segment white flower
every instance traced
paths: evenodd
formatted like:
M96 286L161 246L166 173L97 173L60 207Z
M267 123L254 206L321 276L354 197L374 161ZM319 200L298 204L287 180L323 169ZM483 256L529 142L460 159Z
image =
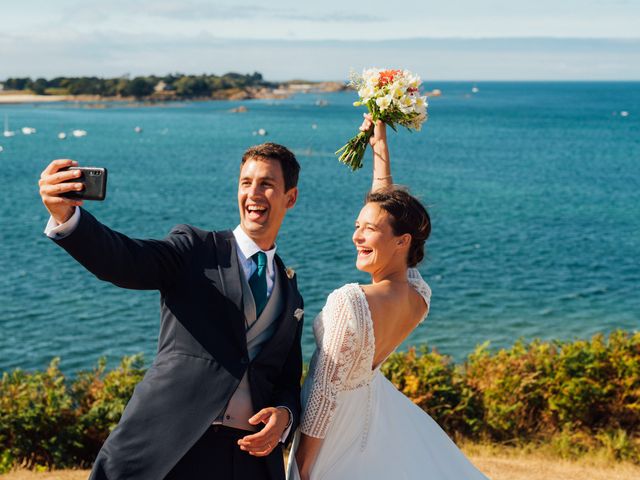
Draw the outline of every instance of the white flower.
M377 106L379 107L381 112L383 112L392 104L393 98L391 95L385 95L385 96L377 98L376 101Z
M295 275L295 271L293 268L289 267L287 267L286 270L286 274L289 279L292 279Z
M406 90L401 87L401 86L394 82L390 88L389 91L390 94L393 98L400 99L404 96Z
M359 97L366 103L369 99L375 95L375 93L374 89L370 86L366 85L359 89L358 92Z

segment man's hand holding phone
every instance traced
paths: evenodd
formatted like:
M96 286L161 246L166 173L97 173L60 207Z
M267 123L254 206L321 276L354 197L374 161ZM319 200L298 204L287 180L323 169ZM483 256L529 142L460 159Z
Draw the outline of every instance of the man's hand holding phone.
M61 169L78 165L78 162L68 159L59 159L51 162L43 171L39 181L40 195L45 206L55 221L59 224L65 223L73 215L76 206L81 206L83 203L82 199L72 199L63 197L60 195L69 192L80 192L84 187L80 181L74 182L82 176L82 172L78 170L72 170L60 171Z

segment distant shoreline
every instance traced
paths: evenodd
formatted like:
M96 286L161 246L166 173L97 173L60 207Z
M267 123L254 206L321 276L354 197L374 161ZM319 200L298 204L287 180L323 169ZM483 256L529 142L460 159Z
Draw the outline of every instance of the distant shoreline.
M345 84L338 82L296 83L284 83L275 88L265 87L234 88L217 91L207 97L193 97L183 98L169 92L142 97L124 96L78 95L41 95L30 93L24 93L18 90L6 91L0 91L0 105L43 103L73 102L82 103L111 102L120 102L154 104L160 103L173 102L223 100L279 99L287 98L298 93L327 93L343 90L347 88Z

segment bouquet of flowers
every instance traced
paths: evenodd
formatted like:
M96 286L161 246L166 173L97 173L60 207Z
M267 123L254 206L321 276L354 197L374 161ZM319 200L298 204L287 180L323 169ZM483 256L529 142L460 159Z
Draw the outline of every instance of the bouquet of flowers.
M386 70L375 68L363 70L362 76L352 73L349 85L358 90L359 100L352 104L357 107L366 106L371 114L374 122L381 120L396 131L396 123L410 130L420 130L422 125L427 120L427 96L421 96L419 90L421 82L420 78L407 70ZM353 171L362 167L362 160L374 127L369 130L362 132L355 136L336 152L340 161L351 167Z

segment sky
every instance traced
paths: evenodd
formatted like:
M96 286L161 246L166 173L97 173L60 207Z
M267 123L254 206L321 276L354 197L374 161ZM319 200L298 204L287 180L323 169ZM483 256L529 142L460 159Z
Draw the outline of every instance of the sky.
M350 2L334 0L310 3L290 0L249 3L225 0L112 0L108 1L72 0L18 2L0 0L0 80L12 76L46 77L80 75L108 76L177 73L261 72L268 81L301 78L320 80L343 80L351 70L371 66L411 68L430 78L449 80L640 80L640 0L451 0L443 1L423 0Z

